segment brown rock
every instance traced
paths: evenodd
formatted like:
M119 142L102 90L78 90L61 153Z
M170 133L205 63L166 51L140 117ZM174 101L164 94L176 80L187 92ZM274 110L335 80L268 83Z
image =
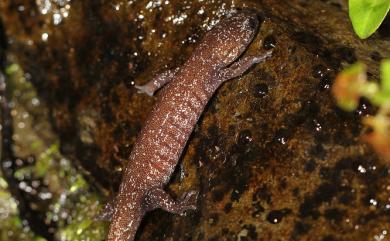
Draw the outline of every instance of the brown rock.
M352 31L344 1L276 1L272 0L252 1L171 1L167 4L157 1L74 1L66 3L54 0L48 9L42 2L5 0L0 6L9 44L9 53L16 57L25 72L31 74L31 81L49 107L53 125L60 138L62 152L85 171L85 176L102 192L114 194L119 184L123 162L118 159L128 157L136 137L153 103L153 98L137 93L133 85L144 83L155 74L183 62L207 28L233 7L257 9L264 20L256 38L248 50L248 55L274 48L274 56L268 61L253 68L245 75L222 86L210 103L195 130L169 187L179 197L185 190L196 189L200 191L199 210L182 217L156 210L147 216L138 234L141 240L368 240L390 228L390 193L389 164L379 158L358 138L362 132L361 117L374 111L362 107L354 113L344 113L336 107L329 89L336 73L358 59L368 64L372 79L378 79L379 59L390 56L390 44L381 30L368 40L359 40Z

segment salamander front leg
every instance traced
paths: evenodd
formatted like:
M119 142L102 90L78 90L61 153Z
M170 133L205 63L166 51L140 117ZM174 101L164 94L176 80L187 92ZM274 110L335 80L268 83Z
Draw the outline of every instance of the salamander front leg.
M147 83L143 85L139 86L140 85L135 85L135 88L139 90L140 92L145 93L150 96L153 96L154 92L155 92L171 81L176 74L178 72L179 68L175 68L175 69L168 70L158 75L151 80Z
M246 71L253 65L257 63L259 63L271 56L272 52L273 51L269 51L264 54L259 56L250 56L244 57L231 65L228 67L219 71L218 76L222 81L222 82L237 77L241 75Z
M183 195L179 200L175 200L167 193L163 189L159 188L155 188L147 192L145 199L145 205L146 211L150 211L154 209L161 208L166 211L177 214L182 214L188 210L196 210L196 201L198 193L194 191L191 191Z

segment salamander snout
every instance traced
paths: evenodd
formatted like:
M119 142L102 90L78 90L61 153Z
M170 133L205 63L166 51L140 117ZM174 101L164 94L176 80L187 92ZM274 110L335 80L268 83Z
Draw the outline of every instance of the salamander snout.
M198 50L203 57L204 61L203 64L217 68L222 68L227 66L236 60L247 48L254 38L258 30L259 24L259 20L255 11L247 10L238 10L222 20L209 31L205 34Z
M259 24L259 16L258 16L256 11L251 9L245 9L243 10L239 10L235 16L233 16L233 18L236 17L236 19L235 21L242 24L244 29L251 31L257 31Z
M221 22L214 34L215 39L219 39L215 43L220 43L220 56L220 60L221 66L225 66L231 63L242 54L247 47L253 39L257 32L259 25L259 20L257 15L254 11L246 10L242 10Z
M226 22L230 22L230 26L232 26L236 25L237 27L241 27L241 30L253 31L257 31L257 29L259 25L259 21L258 17L254 11L246 10L242 10L237 13L230 18L231 19L226 20Z

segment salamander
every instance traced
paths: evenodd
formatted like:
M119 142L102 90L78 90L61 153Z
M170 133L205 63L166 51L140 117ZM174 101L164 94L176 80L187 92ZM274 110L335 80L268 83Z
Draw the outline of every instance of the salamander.
M157 76L146 84L141 86L136 86L137 89L149 95L153 95L158 89L162 88L152 109L136 141L123 174L122 181L115 200L107 241L132 241L144 214L149 211L158 208L177 214L181 214L187 210L196 209L197 192L193 191L186 193L182 198L175 200L164 190L164 186L168 183L192 131L209 100L222 83L241 75L253 65L265 60L272 53L268 52L254 56L240 57L252 41L258 30L259 21L256 14L248 10L241 10L234 13L222 20L206 33L189 58L181 67L169 70Z

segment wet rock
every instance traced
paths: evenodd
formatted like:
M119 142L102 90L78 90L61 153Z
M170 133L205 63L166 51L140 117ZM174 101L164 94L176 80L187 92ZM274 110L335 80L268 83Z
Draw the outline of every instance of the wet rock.
M360 142L361 119L366 113L366 107L362 106L357 113L345 113L336 108L329 89L336 73L357 59L367 63L374 79L378 79L379 60L390 55L390 47L383 31L364 41L357 39L351 28L345 2L333 4L329 1L233 1L170 1L166 3L158 1L38 1L22 1L18 4L10 0L6 0L1 6L2 18L9 45L9 54L15 57L50 109L50 120L61 141L61 151L84 171L89 181L103 193L115 193L120 177L117 166L123 167L125 163L114 157L127 158L137 135L154 102L153 98L138 93L132 85L145 83L157 73L180 64L188 57L202 34L233 7L256 9L263 20L259 32L246 54L255 54L273 48L273 56L267 61L254 67L246 74L223 85L211 100L191 137L180 161L186 174L184 178L177 178L181 174L178 170L167 188L178 195L185 189L200 190L199 209L182 217L159 211L150 212L144 220L137 235L138 240L256 240L310 240L312 236L322 240L370 240L380 232L376 228L389 229L389 164L379 158L365 145ZM282 219L272 210L291 210ZM277 225L267 221L267 216L278 221ZM42 2L53 3L50 8Z

